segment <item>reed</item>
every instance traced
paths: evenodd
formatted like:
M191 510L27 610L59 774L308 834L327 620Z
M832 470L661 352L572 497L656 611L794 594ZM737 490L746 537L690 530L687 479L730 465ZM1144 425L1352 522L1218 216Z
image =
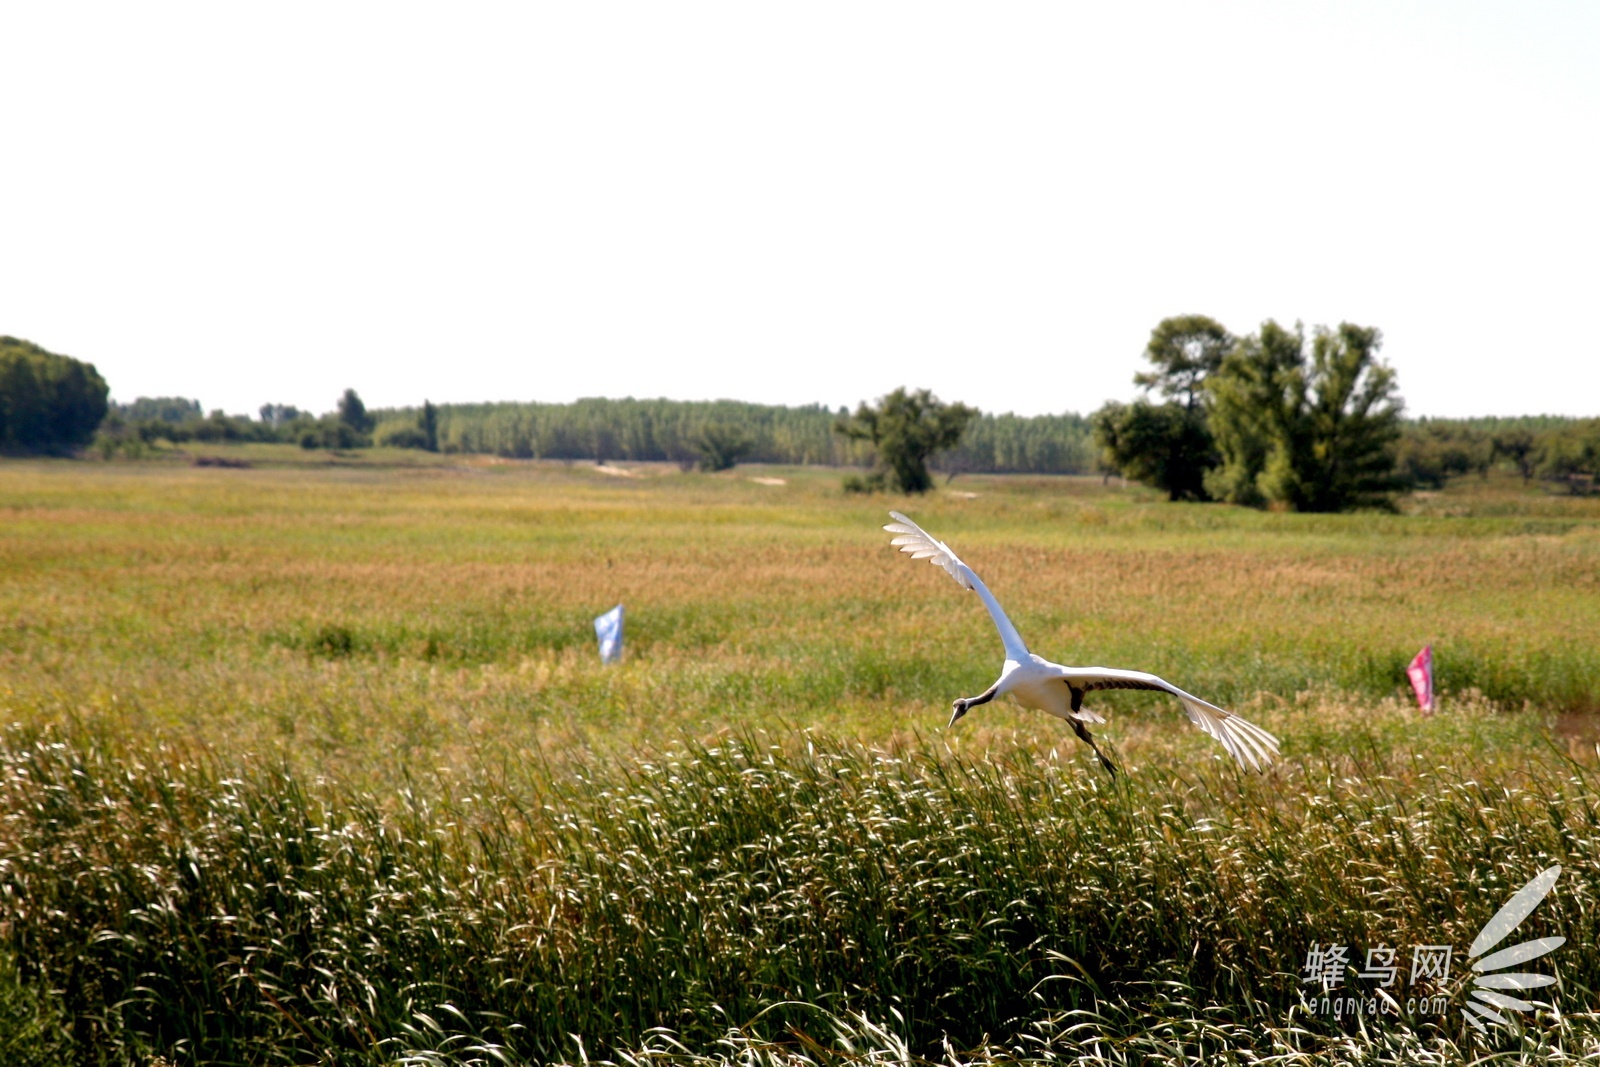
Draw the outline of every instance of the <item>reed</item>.
M802 1062L1341 1063L1453 1062L1491 1053L1527 1063L1600 1055L1594 984L1600 815L1593 744L1600 638L1600 502L1547 497L1496 477L1407 502L1402 515L1300 516L1177 504L1093 479L971 476L919 502L844 498L834 472L782 467L709 476L639 465L623 476L580 465L364 457L314 466L300 450L247 445L248 469L141 463L0 462L0 789L0 1063L798 1063ZM1055 660L1148 668L1245 714L1282 737L1284 760L1266 777L1240 776L1168 701L1105 694L1106 737L1128 772L1112 784L1055 721L996 704L943 731L949 699L985 688L998 663L992 626L970 596L894 554L877 529L887 507L909 508L983 573L1034 647ZM1311 943L1465 946L1507 895L1552 862L1565 873L1525 931L1566 936L1549 1009L1486 1041L1451 1015L1329 1019L1303 1010L1300 968ZM1401 689L1400 667L1428 639L1439 654L1442 712L1420 718ZM597 665L588 620L620 599L629 605L628 657L615 669Z
M131 750L91 737L11 732L0 769L4 861L0 916L28 990L49 990L41 1015L82 1062L135 1062L154 1053L208 1063L540 1062L657 1056L675 1046L704 1058L870 1058L892 1047L915 1059L1121 1061L1295 1055L1382 1061L1386 1047L1465 1055L1491 1045L1529 1058L1596 1051L1600 1020L1586 1013L1600 968L1600 784L1591 768L1551 753L1535 761L1447 760L1377 743L1354 726L1341 747L1259 779L1213 766L1150 765L1113 783L1083 765L1010 753L969 759L926 741L886 751L807 735L731 737L711 747L687 739L654 755L549 771L538 763L502 767L467 789L401 787L382 797L270 766L229 767L213 755L172 748ZM1512 890L1552 862L1564 865L1560 887L1522 931L1569 938L1551 963L1563 979L1548 1009L1511 1037L1476 1038L1456 1016L1328 1019L1304 1012L1300 964L1311 943L1465 945ZM1461 999L1459 977L1429 993Z

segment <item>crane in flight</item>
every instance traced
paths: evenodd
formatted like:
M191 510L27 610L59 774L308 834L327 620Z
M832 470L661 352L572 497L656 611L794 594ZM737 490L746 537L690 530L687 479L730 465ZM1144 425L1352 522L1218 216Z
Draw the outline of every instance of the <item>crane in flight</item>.
M891 511L894 522L883 527L895 536L890 543L915 559L926 559L945 570L961 586L976 593L988 609L1002 640L1006 657L999 679L981 695L954 700L951 727L972 708L1008 693L1024 707L1045 711L1069 722L1079 738L1090 746L1104 768L1115 777L1115 766L1100 749L1087 729L1087 723L1105 723L1105 718L1083 706L1087 693L1112 689L1154 690L1169 693L1180 701L1192 724L1216 739L1243 768L1263 770L1278 752L1278 741L1272 735L1244 719L1181 690L1151 673L1106 668L1062 666L1031 653L991 592L978 577L946 544L935 539L903 514Z

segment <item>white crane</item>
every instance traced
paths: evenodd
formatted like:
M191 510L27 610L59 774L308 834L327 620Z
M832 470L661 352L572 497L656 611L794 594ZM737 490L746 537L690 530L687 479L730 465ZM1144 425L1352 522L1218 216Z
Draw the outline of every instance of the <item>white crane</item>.
M1045 711L1069 722L1078 736L1092 748L1104 768L1115 776L1115 767L1096 744L1084 724L1106 722L1100 715L1082 706L1087 692L1111 689L1159 690L1179 699L1193 724L1220 742L1242 767L1262 770L1278 752L1278 742L1272 735L1240 717L1196 697L1149 673L1096 667L1073 667L1056 664L1029 652L1023 640L983 582L947 545L933 538L903 514L891 511L894 522L883 529L897 535L890 543L915 559L926 559L947 571L961 587L974 591L986 605L1004 645L1006 659L999 679L982 695L954 700L951 727L974 706L982 705L1003 694L1010 694L1024 707Z

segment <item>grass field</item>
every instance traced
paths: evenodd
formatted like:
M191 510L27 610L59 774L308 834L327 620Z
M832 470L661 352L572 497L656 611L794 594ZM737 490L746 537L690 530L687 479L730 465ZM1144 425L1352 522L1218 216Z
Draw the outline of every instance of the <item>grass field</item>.
M1596 1000L1600 825L1594 722L1600 707L1600 504L1493 477L1405 501L1401 515L1306 516L1165 503L1146 491L1091 479L964 476L924 500L844 497L836 471L747 467L719 475L369 452L342 458L272 446L208 449L251 468L196 467L176 456L133 463L0 460L0 715L6 722L0 858L0 1062L374 1063L617 1060L931 1060L1444 1062L1497 1049L1529 1062L1600 1053ZM1465 945L1511 891L1557 861L1563 881L1527 927L1563 934L1556 1002L1514 1032L1477 1036L1458 1016L1332 1019L1305 1014L1298 971L1311 942ZM950 699L985 689L999 668L999 645L981 605L935 569L896 555L879 529L890 506L908 511L982 573L1036 651L1057 661L1147 668L1278 733L1285 760L1266 777L1240 777L1170 703L1134 694L1096 694L1127 776L1111 784L1060 722L997 703L944 730ZM1442 712L1421 719L1401 691L1403 665L1425 641L1435 644ZM590 619L619 600L629 609L626 662L598 665Z

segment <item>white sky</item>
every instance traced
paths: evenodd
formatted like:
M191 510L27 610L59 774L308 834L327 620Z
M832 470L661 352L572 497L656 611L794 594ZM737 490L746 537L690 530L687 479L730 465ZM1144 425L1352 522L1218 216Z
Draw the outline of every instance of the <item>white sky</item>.
M1090 411L1107 398L1129 398L1147 333L1165 315L1199 311L1245 333L1267 318L1380 326L1412 414L1600 414L1600 3L1587 2L969 3L281 3L13 3L0 6L0 330L97 364L116 398L181 394L236 412L276 400L323 412L351 385L369 404L634 395L853 405L904 383L998 412Z

